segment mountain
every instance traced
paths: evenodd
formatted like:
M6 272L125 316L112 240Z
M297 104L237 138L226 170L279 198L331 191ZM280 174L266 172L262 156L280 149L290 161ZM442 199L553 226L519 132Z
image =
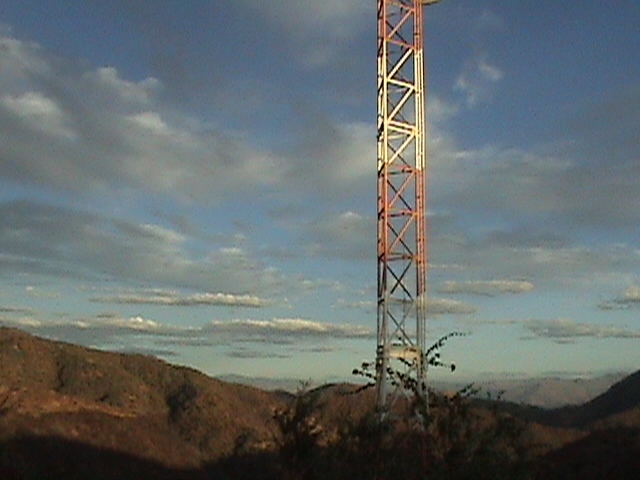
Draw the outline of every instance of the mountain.
M39 338L14 329L0 327L0 480L151 478L159 480L322 478L360 478L348 472L380 460L377 448L408 448L397 455L421 453L412 444L376 443L376 424L360 421L373 411L375 391L348 384L323 385L300 397L283 391L270 391L214 379L194 370L141 355L106 352ZM550 410L493 400L457 404L444 394L433 393L436 433L426 452L437 444L444 450L466 455L473 448L475 461L486 462L485 453L495 452L515 453L510 442L517 439L518 456L531 448L543 478L631 478L618 475L618 465L632 467L640 456L640 371L611 386L605 393L581 405ZM313 476L308 469L309 461L322 466L328 473ZM380 465L397 474L394 455ZM590 463L601 476L588 475L579 465ZM455 455L449 466L458 464Z
M475 386L483 392L491 393L494 398L498 395L505 401L541 407L546 409L563 407L570 405L580 405L591 400L625 377L629 373L612 373L600 376L580 378L545 377L515 379L497 379L486 381L475 382Z
M617 383L604 393L583 405L563 408L547 412L547 416L540 419L548 425L579 428L584 432L583 437L568 443L549 453L545 457L546 467L541 474L558 480L579 478L583 480L616 478L615 479L637 478L640 467L640 370Z
M556 377L542 377L515 379L509 378L474 381L474 385L479 391L480 396L491 395L492 398L500 398L505 401L545 408L557 408L569 405L579 405L591 400L625 377L628 373L617 372L591 377L570 378ZM224 381L249 385L265 390L280 390L295 392L301 387L300 379L288 378L275 378L252 377L237 375L227 375L218 378ZM439 379L431 382L431 386L437 391L456 391L465 387L469 383Z
M545 411L541 410L537 411L536 421L553 426L579 428L583 429L587 427L609 422L615 422L615 418L621 420L626 418L635 425L634 419L639 415L640 407L640 370L614 384L605 392L591 400L581 405L563 407ZM636 424L640 426L640 422Z
M0 328L0 466L10 453L12 465L23 465L26 470L33 470L33 452L42 451L45 457L65 456L66 448L70 451L83 450L87 456L100 457L112 452L117 458L132 456L141 462L173 469L199 469L203 464L225 457L238 448L263 448L274 442L273 410L283 406L282 396L246 386L230 384L211 378L189 368L174 366L150 357L120 354L87 349L73 345L41 339L14 329Z

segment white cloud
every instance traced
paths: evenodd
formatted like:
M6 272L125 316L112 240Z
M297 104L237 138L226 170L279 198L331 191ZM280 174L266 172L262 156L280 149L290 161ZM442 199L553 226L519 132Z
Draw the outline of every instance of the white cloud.
M93 85L97 90L106 94L110 94L119 102L123 101L135 105L142 105L151 103L152 98L156 93L162 89L162 83L156 78L150 77L138 83L125 80L120 77L118 71L113 67L102 67L92 71L87 72L83 75L82 80Z
M184 349L222 347L227 356L239 358L288 358L292 353L292 348L304 350L302 341L311 346L304 351L314 353L325 354L333 350L326 341L345 339L360 339L371 340L374 334L371 330L362 327L343 325L332 325L298 319L277 319L269 321L239 320L228 322L214 322L202 328L179 328L164 326L157 326L142 318L134 318L120 321L100 322L93 320L52 323L42 322L25 322L13 325L36 334L96 348L156 355L163 357L173 356ZM321 347L317 344L320 340L325 344ZM286 350L281 349L283 345L287 346ZM0 324L5 323L0 317Z
M272 301L252 295L237 295L225 293L200 293L189 295L182 295L176 292L170 291L155 291L150 293L126 294L121 294L109 296L94 297L90 301L101 303L126 304L144 304L187 307L188 306L216 306L262 308L272 305Z
M300 339L371 339L375 333L370 329L358 325L334 324L298 318L278 318L270 320L240 319L225 321L214 321L202 327L180 327L163 324L141 316L127 317L104 315L100 317L62 320L41 320L33 317L9 318L0 317L0 324L17 327L38 334L87 345L98 346L128 343L128 337L134 338L143 335L161 346L211 346L215 344L233 345L235 343L243 344L248 341L277 344L288 342L293 338Z
M459 301L442 298L435 298L431 297L427 299L427 313L435 315L469 315L477 312L477 308L471 305Z
M458 115L461 109L456 105L447 102L438 96L430 93L428 100L426 107L427 107L427 114L430 124L441 125Z
M296 318L288 319L256 320L249 319L226 321L214 321L205 327L206 331L214 333L222 333L251 336L256 335L310 337L353 338L369 338L374 334L370 329L359 326L335 324L326 323Z
M176 133L172 131L157 112L142 112L127 117L130 121L133 127L140 127L152 134L160 136L169 136Z
M438 293L453 294L466 294L490 296L494 296L507 293L516 294L530 292L533 288L533 283L526 281L495 280L491 281L470 281L466 282L450 281L445 282L442 286L438 288Z
M481 232L465 231L465 225L448 225L436 224L429 232L439 232L430 238L431 260L446 265L459 265L458 271L464 271L467 277L478 273L495 278L524 278L543 290L547 288L611 288L611 284L629 281L628 276L620 273L640 269L640 261L632 255L633 245L585 245L562 235L567 231L548 230L544 225L534 228L515 225L504 230L500 228L495 230L484 228ZM479 220L485 218L480 215Z
M375 157L375 132L372 125L358 122L335 125L336 133L332 138L327 138L333 145L330 151L335 164L331 172L334 179L341 184L348 184L370 176L372 161Z
M274 0L270 1L254 0L240 0L240 3L252 9L259 15L264 18L275 28L283 32L288 39L288 45L293 48L300 63L311 68L321 67L330 62L335 56L340 51L369 23L374 27L375 5L367 0L325 0L321 1L311 0ZM366 22L370 15L371 22Z
M141 236L151 238L168 245L175 245L183 243L186 241L186 237L177 231L166 228L159 225L149 224L141 224L137 226Z
M373 125L360 122L340 122L321 112L302 112L294 129L296 142L285 153L285 178L289 187L304 195L325 196L344 196L346 192L353 194L354 190L361 190L368 187L376 156L375 129Z
M470 315L477 312L477 308L473 306L462 302L449 299L439 298L427 298L427 313L433 315ZM363 310L369 312L375 312L376 308L376 302L371 300L363 300L359 301L340 299L335 307L342 308Z
M352 300L340 299L335 307L340 308L354 309L363 310L369 312L375 312L376 308L376 302L373 300Z
M10 91L20 87L22 82L25 82L32 75L41 75L46 74L50 69L50 65L44 60L40 46L33 42L22 42L10 36L0 37L0 57L3 67L0 71L0 81L4 87Z
M355 120L337 120L311 104L299 106L292 124L292 139L275 138L275 144L268 147L251 132L230 128L226 119L221 115L205 122L191 115L179 113L160 93L163 88L161 81L152 76L136 82L126 79L116 67L87 68L86 64L69 60L62 61L37 45L10 38L3 41L9 46L0 50L3 71L0 75L0 121L4 124L0 134L0 173L5 181L69 195L99 196L159 194L187 205L221 203L228 200L240 190L251 196L270 192L295 191L295 195L334 196L365 189L370 177L371 162L375 160L375 126ZM310 2L309 8L325 12L324 2ZM261 8L286 8L282 2L279 7L260 1ZM359 10L352 4L338 7Z
M0 249L3 253L0 271L16 274L33 272L66 277L110 278L154 285L179 285L183 288L199 291L225 292L236 295L250 294L260 297L293 292L302 288L295 279L283 275L249 251L243 251L242 255L230 254L226 251L205 248L193 251L182 233L161 225L133 223L79 210L43 205L39 203L23 201L0 204ZM211 301L217 299L199 299Z
M495 84L503 79L504 73L501 69L489 63L485 55L479 55L467 64L456 80L454 86L454 90L462 93L465 97L465 102L468 107L472 108L482 102L490 99L495 89Z
M365 216L357 212L348 210L337 214L333 214L315 221L304 230L302 241L306 255L355 260L361 260L366 259L373 260L375 255L375 218Z
M624 296L624 299L630 302L640 302L640 286L631 286L626 289Z
M633 307L640 307L640 286L632 285L626 289L622 296L609 301L603 302L597 306L602 310L622 310L629 309Z
M75 132L71 129L66 115L56 103L39 92L28 91L23 94L14 96L10 95L6 95L0 98L0 103L19 117L30 128L54 137L61 137L67 140L73 140L76 136Z
M640 164L637 160L638 140L631 126L640 112L640 89L636 92L626 92L601 104L592 106L575 121L579 140L568 138L530 150L489 144L479 149L466 149L458 146L449 138L444 152L434 149L435 164L432 175L440 180L431 188L439 203L446 204L452 211L460 211L507 222L526 216L529 223L541 222L531 227L566 232L575 227L617 230L638 224L640 220Z
M104 320L103 322L105 326L112 326L121 328L125 330L144 331L156 331L160 329L160 325L155 321L141 317L143 316L135 316L125 319L120 319Z
M0 100L0 173L5 181L11 181L66 193L92 194L123 191L164 194L184 202L208 203L221 199L239 187L266 186L279 182L283 174L275 156L253 147L243 134L205 125L193 118L181 118L165 108L156 92L161 88L160 81L150 77L139 82L125 80L113 66L87 70L84 64L68 60L62 61L37 45L3 37L0 42L0 91L4 92Z
M494 31L499 30L503 28L505 24L504 19L496 13L486 9L481 12L481 13L477 18L475 24L476 28L482 31Z
M321 33L329 35L353 36L358 32L354 30L354 19L361 20L364 14L375 11L367 0L325 0L321 2L313 0L274 0L267 2L259 0L240 0L240 2L267 15L269 20L280 26L292 35L301 36L304 32Z
M636 339L640 338L640 331L634 331L613 327L609 327L591 324L581 323L568 319L555 319L553 320L531 320L524 323L525 328L531 332L536 337L549 338L559 342L571 341L580 338L596 338L603 339L607 338L624 339Z
M0 313L16 314L25 315L33 315L34 311L30 308L18 307L4 306L0 306Z
M489 64L486 59L482 59L477 63L477 68L482 78L490 82L497 82L503 79L504 75L504 72L495 66Z
M116 316L108 317L80 319L58 320L41 320L30 317L24 317L15 319L0 319L1 322L7 325L13 325L34 331L40 331L46 334L51 334L57 331L64 338L69 335L74 331L99 331L102 336L109 337L113 335L147 333L153 335L164 335L181 331L179 329L162 325L154 320L148 319L141 316L136 316L124 318Z

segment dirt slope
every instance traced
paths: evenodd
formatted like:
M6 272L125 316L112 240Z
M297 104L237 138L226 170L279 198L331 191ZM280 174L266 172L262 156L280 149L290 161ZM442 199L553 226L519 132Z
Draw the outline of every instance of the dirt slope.
M245 386L224 383L187 368L172 366L160 360L138 355L127 355L92 350L68 344L40 339L14 329L0 328L0 442L17 437L53 437L135 455L178 467L193 467L226 455L236 448L264 448L273 440L272 412L282 401L277 395Z

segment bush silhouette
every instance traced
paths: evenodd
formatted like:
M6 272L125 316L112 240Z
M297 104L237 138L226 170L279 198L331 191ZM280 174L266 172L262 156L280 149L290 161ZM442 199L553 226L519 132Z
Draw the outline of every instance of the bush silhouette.
M429 414L422 428L416 428L410 421L382 420L371 404L368 412L360 418L345 419L338 425L330 428L320 423L322 404L314 392L300 391L289 407L276 411L274 415L278 429L279 442L274 460L278 463L282 478L290 480L389 479L492 479L534 479L533 457L524 435L524 423L495 409L473 407L470 397L474 390L468 387L453 395L430 392Z

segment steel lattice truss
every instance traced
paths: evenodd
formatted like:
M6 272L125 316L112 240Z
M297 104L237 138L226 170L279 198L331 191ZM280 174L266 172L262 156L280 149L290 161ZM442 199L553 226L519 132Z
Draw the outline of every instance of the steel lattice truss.
M377 124L378 212L377 247L378 263L376 385L377 389L377 406L382 411L388 411L399 396L418 394L426 401L426 363L424 358L426 337L426 224L425 217L426 187L426 167L424 101L423 23L422 16L423 6L435 0L378 0L378 111Z

